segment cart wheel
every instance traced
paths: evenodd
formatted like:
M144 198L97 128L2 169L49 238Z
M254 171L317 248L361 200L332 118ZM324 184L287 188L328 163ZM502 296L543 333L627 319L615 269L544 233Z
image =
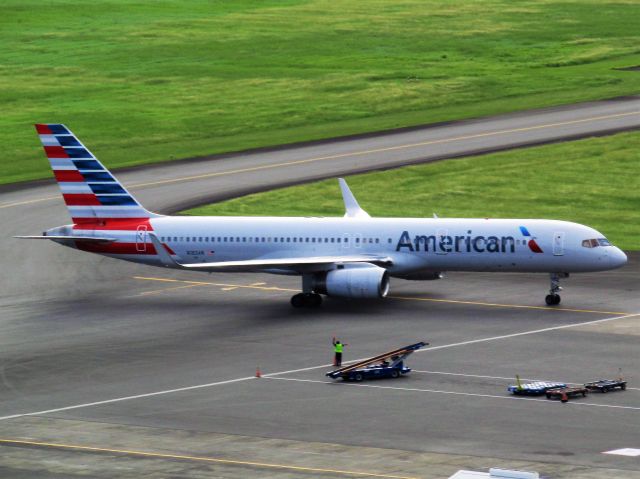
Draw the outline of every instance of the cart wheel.
M549 399L551 399L552 396L550 394L546 394L546 398Z
M626 388L626 384L622 384L621 386L621 390L625 390Z
M398 378L400 374L399 373L397 370L393 370L391 373L391 377L394 378Z
M582 394L583 397L586 397L586 391L583 391Z
M362 373L356 373L354 376L354 380L358 382L361 382L364 378Z
M602 393L606 393L608 392L608 388L607 387L603 387L602 389Z

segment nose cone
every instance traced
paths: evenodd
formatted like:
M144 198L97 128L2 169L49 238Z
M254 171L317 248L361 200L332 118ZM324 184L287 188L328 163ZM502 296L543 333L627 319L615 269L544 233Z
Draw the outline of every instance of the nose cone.
M623 251L616 247L612 247L610 251L608 252L609 264L611 268L618 268L626 264L627 260L627 256Z

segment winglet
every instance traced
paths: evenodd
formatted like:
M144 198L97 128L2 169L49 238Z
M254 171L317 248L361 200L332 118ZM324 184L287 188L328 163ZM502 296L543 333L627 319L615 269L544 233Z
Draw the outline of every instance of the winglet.
M350 190L346 182L343 178L338 178L342 194L346 212L344 216L351 218L368 218L371 216L360 207L356 199Z
M176 262L167 251L160 241L154 233L149 232L148 234L159 258L164 266L168 267L179 268L184 266Z

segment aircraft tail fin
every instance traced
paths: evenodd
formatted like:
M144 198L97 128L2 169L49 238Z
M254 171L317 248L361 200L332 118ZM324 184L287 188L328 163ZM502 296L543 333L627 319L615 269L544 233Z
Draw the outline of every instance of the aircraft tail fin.
M110 220L129 220L133 221L158 216L146 210L78 139L64 124L36 124L35 126L71 217L75 224L105 224Z

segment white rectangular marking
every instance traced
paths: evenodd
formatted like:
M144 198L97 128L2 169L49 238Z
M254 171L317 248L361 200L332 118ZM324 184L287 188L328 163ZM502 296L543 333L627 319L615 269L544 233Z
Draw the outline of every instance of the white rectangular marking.
M625 456L636 457L640 457L640 449L630 448L621 448L623 449L619 449L608 451L603 452L603 454L620 455Z

